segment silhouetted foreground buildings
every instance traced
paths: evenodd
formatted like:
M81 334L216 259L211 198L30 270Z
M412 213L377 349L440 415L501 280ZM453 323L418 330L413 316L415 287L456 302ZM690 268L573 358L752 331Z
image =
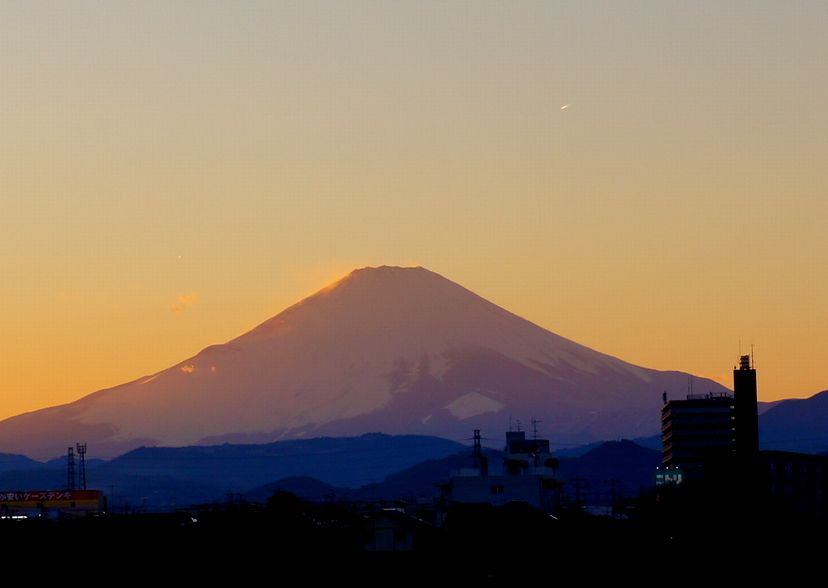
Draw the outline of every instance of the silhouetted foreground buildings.
M808 523L824 523L828 514L828 456L776 451L759 451L759 439L756 372L749 355L743 355L733 372L734 394L688 395L685 400L666 400L662 408L662 466L655 471L661 499L675 499L676 494L692 495L697 504L706 505L708 512L717 512L714 503L731 505L729 516L741 512L743 517L762 517L765 521ZM678 486L674 492L667 486Z
M271 574L298 576L311 580L323 577L385 579L388 572L406 580L479 579L504 580L548 576L551 567L558 574L576 572L592 578L614 562L616 575L624 570L675 566L678 553L695 554L706 548L718 554L715 542L739 541L742 547L775 549L780 541L788 548L805 544L811 528L771 521L762 513L745 516L720 499L727 488L718 488L718 503L693 486L674 487L661 503L643 495L625 517L591 516L576 508L563 508L555 518L521 501L498 506L454 503L441 511L432 504L401 503L312 503L279 491L265 505L238 503L198 507L171 513L106 514L57 521L48 519L0 520L0 536L7 564L18 549L41 554L45 548L84 546L99 561L122 562L129 574L155 570L163 574L185 571L188 578L211 578L218 572L236 575L236 581L251 571L271 570Z
M0 491L0 518L16 518L33 516L44 517L53 516L64 517L75 517L105 512L107 507L107 499L102 491L87 488L86 456L87 448L86 443L77 443L75 447L68 446L66 468L66 488L56 490L28 490ZM79 469L76 471L75 449L80 460Z
M759 469L762 477L760 481L770 512L782 520L811 521L828 521L828 456L779 451L761 451L759 455Z
M706 463L715 460L732 459L741 464L749 463L755 460L759 450L756 372L752 365L750 355L740 356L740 363L734 370L734 394L712 393L700 395L688 394L685 400L666 400L666 392L661 418L663 456L662 465L669 470L680 470L673 473L679 479L667 480L676 482L686 477L695 477L701 473Z
M660 474L669 478L661 480L680 483L684 478L698 473L708 459L736 454L734 397L725 393L711 393L703 395L688 395L685 400L670 400L663 406L661 420L662 426L663 466L666 471Z
M36 491L14 491L0 492L0 516L31 515L37 515L50 512L68 514L78 516L88 513L99 513L106 510L106 501L102 492L97 490L56 490Z

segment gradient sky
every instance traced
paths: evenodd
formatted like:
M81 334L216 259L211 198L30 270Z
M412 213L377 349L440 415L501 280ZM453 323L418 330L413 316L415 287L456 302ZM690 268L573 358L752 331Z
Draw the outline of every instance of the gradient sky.
M761 400L810 395L828 387L828 25L828 2L763 1L635 2L168 2L3 2L0 15L0 417L61 402L165 368L207 346L234 337L355 267L384 264L426 266L549 330L648 368L685 370L729 383L739 346L755 345Z

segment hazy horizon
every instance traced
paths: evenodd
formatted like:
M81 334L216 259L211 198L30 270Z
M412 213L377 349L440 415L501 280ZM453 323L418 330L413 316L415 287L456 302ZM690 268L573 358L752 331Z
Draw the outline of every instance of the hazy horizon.
M3 3L0 7L0 306L0 418L57 404L167 368L208 346L230 340L359 266L421 265L562 337L641 366L694 373L729 386L737 351L755 348L760 400L807 396L828 388L820 368L828 363L828 278L824 266L828 137L828 5L818 2L732 2L561 3L317 2Z

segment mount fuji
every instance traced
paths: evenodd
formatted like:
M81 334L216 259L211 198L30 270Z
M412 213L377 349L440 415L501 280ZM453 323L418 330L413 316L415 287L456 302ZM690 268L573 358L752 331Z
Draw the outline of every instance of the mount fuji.
M283 439L357 435L368 432L432 435L454 439L468 438L476 427L497 441L516 419L540 419L544 433L554 441L576 443L655 434L658 430L661 392L685 390L689 374L639 367L561 337L491 303L450 280L423 268L383 267L359 269L227 343L212 346L170 368L116 387L98 391L71 403L19 415L0 422L0 452L19 453L42 459L61 454L68 445L80 440L88 442L96 457L111 457L140 446L270 442ZM727 390L715 381L697 378L696 387L717 393Z

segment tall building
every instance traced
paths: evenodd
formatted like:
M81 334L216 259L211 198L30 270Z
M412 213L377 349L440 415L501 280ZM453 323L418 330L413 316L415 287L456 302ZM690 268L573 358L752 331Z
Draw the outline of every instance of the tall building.
M663 405L661 418L662 430L662 465L667 468L681 470L686 475L690 475L710 460L725 458L735 453L735 410L733 397L725 393L712 393L703 395L689 395L683 400L669 400Z
M705 464L736 458L733 465L753 463L758 455L758 423L756 373L749 355L744 355L734 370L734 394L714 393L703 395L688 395L685 400L666 400L666 394L661 416L662 432L662 466L657 473L657 482L680 482L683 478L700 473Z
M756 371L752 364L750 355L742 355L738 366L734 368L734 396L736 429L735 444L736 455L741 459L752 460L757 456L759 449Z

